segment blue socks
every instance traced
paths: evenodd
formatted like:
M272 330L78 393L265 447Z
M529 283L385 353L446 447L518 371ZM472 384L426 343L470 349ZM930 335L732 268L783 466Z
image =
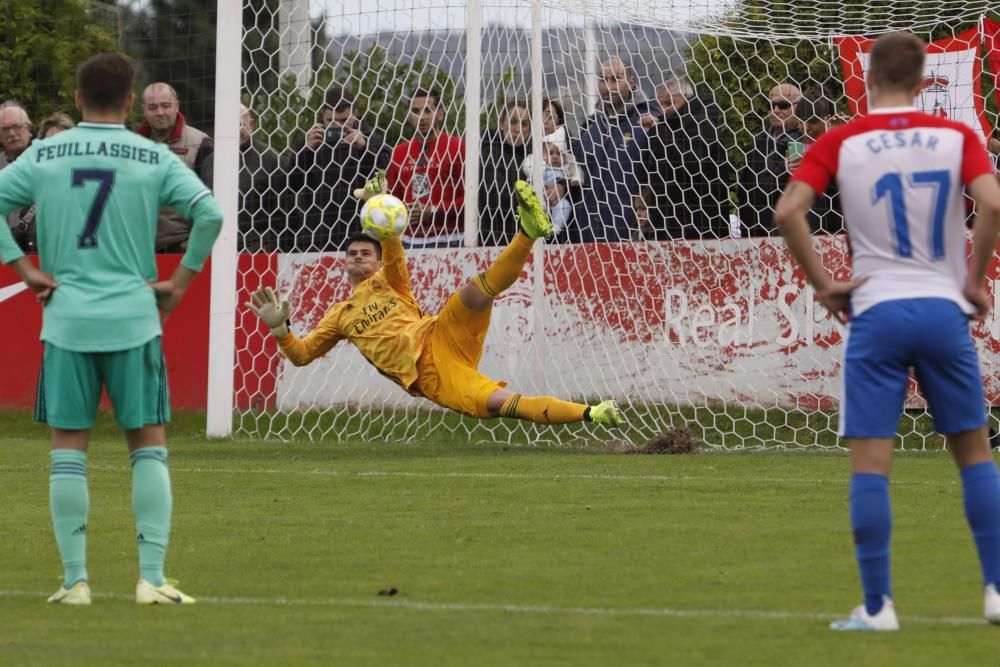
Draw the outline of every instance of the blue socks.
M871 615L877 614L883 606L883 596L891 597L890 558L890 541L892 522L888 478L882 475L870 473L857 473L852 476L850 487L850 515L865 601L866 611Z
M161 446L139 448L130 453L133 474L132 495L132 506L136 521L140 572L140 577L155 586L161 586L164 582L164 560L170 532L172 500L166 448Z
M53 528L64 570L64 586L68 589L80 580L87 580L86 559L86 534L89 500L86 473L87 452L68 449L53 449L50 453L51 460L50 483L50 509Z
M994 583L1000 586L1000 479L994 461L988 461L966 467L960 470L962 480L965 511L975 541L983 574L984 584Z

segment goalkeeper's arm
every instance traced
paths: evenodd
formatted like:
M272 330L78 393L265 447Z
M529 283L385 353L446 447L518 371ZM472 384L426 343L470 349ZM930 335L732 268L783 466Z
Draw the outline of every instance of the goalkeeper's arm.
M290 331L290 303L286 300L282 301L278 295L269 287L262 287L251 294L251 301L246 303L247 307L259 317L269 328L272 335L276 339L283 354L296 366L303 366L322 356L331 349L344 337L336 328L334 319L327 314L314 330L301 339Z

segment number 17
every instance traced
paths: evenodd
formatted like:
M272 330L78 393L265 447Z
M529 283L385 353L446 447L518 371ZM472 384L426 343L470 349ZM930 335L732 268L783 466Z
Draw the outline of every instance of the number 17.
M951 185L949 170L930 170L910 173L907 178L911 187L932 187L935 191L930 222L931 237L930 242L932 259L937 261L945 257L944 230L944 222ZM903 188L902 174L898 172L885 173L875 184L873 204L878 203L885 195L889 195L890 212L896 239L896 249L899 257L912 257L912 251Z

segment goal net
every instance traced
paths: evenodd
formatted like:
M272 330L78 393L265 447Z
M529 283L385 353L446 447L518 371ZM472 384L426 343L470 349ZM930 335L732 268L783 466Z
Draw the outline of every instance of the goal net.
M788 177L789 160L808 148L809 138L867 108L863 80L870 38L898 28L914 31L931 44L921 107L966 122L988 142L995 139L1000 40L989 0L955 2L654 0L423 0L381 3L284 1L244 3L241 91L254 141L241 150L233 406L233 432L263 438L362 438L420 441L451 433L476 441L569 445L615 441L638 443L687 427L708 445L728 448L835 447L842 331L818 305L775 230L771 210ZM294 368L243 304L255 288L269 284L292 300L292 329L302 336L351 291L343 269L343 239L358 229L357 205L348 194L396 154L404 155L396 182L407 197L430 210L408 232L416 246L407 251L414 292L426 313L437 313L455 290L494 259L517 230L510 203L512 181L528 177L544 194L560 233L536 248L519 281L495 302L480 371L522 394L549 394L582 402L614 397L623 406L629 427L619 433L581 426L544 428L508 420L472 421L405 394L344 342L310 365ZM826 267L844 277L850 267L838 200L831 192L819 199L809 219ZM458 157L422 140L410 99L421 90L438 98L431 123L465 145ZM908 447L935 446L922 399L912 385L900 431ZM995 317L976 328L990 402L996 401L1000 322ZM415 151L396 149L418 137Z

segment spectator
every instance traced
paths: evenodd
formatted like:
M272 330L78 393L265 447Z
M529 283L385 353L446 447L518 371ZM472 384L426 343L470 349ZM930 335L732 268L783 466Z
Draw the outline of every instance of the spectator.
M358 204L351 194L355 188L363 187L365 182L376 170L385 169L389 160L389 152L383 138L358 118L351 92L337 86L327 89L317 123L308 131L304 140L295 150L295 167L292 173L292 188L297 193L297 207L304 219L296 246L301 251L340 250L347 238L361 229L357 220Z
M543 146L546 150L543 154L543 164L557 167L563 169L565 173L565 179L571 188L579 189L583 182L583 175L578 163L573 155L567 131L563 123L562 106L558 101L545 98L543 102L543 117L544 127ZM525 180L532 180L532 157L529 153L522 164L521 171Z
M15 161L28 147L32 142L32 124L26 111L18 102L8 101L0 105L0 140L2 147L0 154L0 170ZM24 252L37 252L35 241L35 208L32 206L11 211L6 220L13 237Z
M820 92L802 96L796 107L796 115L802 123L804 150L808 150L810 144L814 142L828 130L845 122L836 113L835 104ZM843 217L838 191L835 183L831 183L825 193L818 194L807 216L812 233L818 232L835 234L844 232ZM801 162L802 154L786 157L788 175L792 174Z
M15 161L28 147L32 140L32 124L27 113L21 105L11 100L0 105L0 140L2 140L2 153L0 153L0 169Z
M660 232L656 238L721 238L729 236L729 192L731 173L725 148L719 138L719 128L723 123L722 110L705 95L698 96L689 82L683 79L675 79L665 83L657 95L660 118L652 132L649 151L646 155L652 201L649 213L649 225Z
M464 169L465 145L461 138L449 134L442 130L445 112L439 91L432 89L419 89L411 96L408 122L414 130L413 138L395 145L387 172L387 184L391 193L404 201L410 209L410 226L402 238L405 247L457 247L463 243Z
M747 163L740 172L738 181L739 217L750 235L769 235L776 230L773 220L773 208L787 181L788 174L785 162L790 142L802 142L803 136L800 122L795 113L795 106L801 98L800 89L789 83L783 83L772 87L766 100L769 110L766 129L754 139L754 144L747 156Z
M565 237L563 233L568 227L573 217L573 207L569 192L569 187L564 170L558 167L546 166L543 171L543 180L544 194L543 205L551 220L553 228L553 238L558 240ZM556 144L550 144L553 152L557 154L561 153Z
M285 189L285 167L277 154L267 145L254 137L255 123L250 111L246 106L241 104L239 134L240 144L238 225L240 234L240 248L248 252L266 251L271 253L279 248L278 239L286 224L286 218L282 213L280 198Z
M648 137L642 126L642 117L648 114L648 104L634 102L633 94L637 84L637 77L629 65L620 57L613 57L602 63L598 86L600 99L595 110L584 122L577 148L577 159L584 175L582 211L576 218L580 241L618 241L631 239L632 222L631 207L632 193L637 192L643 169L644 154L648 145Z
M519 171L527 156L531 138L531 121L527 103L519 101L511 101L506 104L500 112L498 129L485 132L481 140L480 160L479 225L482 245L507 245L519 231L519 224L515 215L513 201L514 183L519 177Z
M76 126L71 117L65 113L61 112L55 112L44 119L40 124L37 136L38 139L46 139L65 130L71 129Z
M650 187L641 187L638 193L632 196L632 208L634 219L633 233L631 238L636 241L647 240L664 240L669 238L664 230L657 230L651 223L650 212L655 204L655 198Z
M166 143L172 152L178 155L185 164L194 170L208 187L212 188L213 142L208 135L188 125L179 108L178 96L173 87L166 83L156 82L146 87L141 95L145 121L137 128L137 133L157 143ZM156 252L184 252L192 223L170 207L160 210L157 227Z
M557 144L562 153L568 153L572 150L567 130L564 124L565 120L563 105L559 101L544 97L542 101L543 141Z
M569 237L568 229L574 217L574 202L579 201L582 179L580 169L572 154L561 149L559 143L547 141L555 134L548 134L543 144L543 183L545 195L542 202L553 222L553 237L549 240L562 241ZM521 169L524 179L530 181L532 177L531 155L525 159Z

